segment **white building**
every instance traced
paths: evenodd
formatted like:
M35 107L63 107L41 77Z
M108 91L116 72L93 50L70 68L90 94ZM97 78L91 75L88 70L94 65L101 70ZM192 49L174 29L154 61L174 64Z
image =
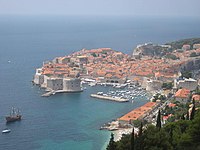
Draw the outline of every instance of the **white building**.
M188 44L186 44L182 46L182 50L186 51L184 50L190 50L191 48L192 47Z
M194 44L193 47L193 49L199 49L200 48L200 44Z
M44 81L44 76L40 73L42 73L42 68L38 68L37 70L36 68L36 73L34 77L33 82L38 85L42 84Z
M157 80L151 80L153 79L146 81L146 90L149 91L160 90L162 86L163 83L162 82Z
M191 91L195 90L197 88L198 84L197 80L190 78L189 79L185 78L186 79L175 81L174 84L175 82L175 87L178 88L182 88L189 89Z

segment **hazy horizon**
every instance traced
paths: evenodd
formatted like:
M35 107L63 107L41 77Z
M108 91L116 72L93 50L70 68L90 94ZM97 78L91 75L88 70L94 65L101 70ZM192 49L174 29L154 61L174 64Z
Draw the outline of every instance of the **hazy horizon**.
M171 0L166 1L154 0L123 0L125 1L117 0L103 0L99 1L87 0L83 1L79 0L67 0L69 1L61 0L32 0L8 0L10 1L4 0L0 0L0 15L50 15L85 16L142 16L175 17L200 17L200 12L199 8L200 2L199 0L190 0L192 1L184 0L175 0L177 1Z

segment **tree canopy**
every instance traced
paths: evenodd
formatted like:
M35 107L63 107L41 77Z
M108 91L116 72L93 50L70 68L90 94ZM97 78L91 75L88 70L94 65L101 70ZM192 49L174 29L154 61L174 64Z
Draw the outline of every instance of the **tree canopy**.
M161 129L160 127L160 129L155 126L151 125L147 125L145 129L139 134L134 137L130 137L134 135L133 134L127 135L123 135L122 139L120 141L116 142L116 149L114 150L128 150L133 149L133 147L131 147L131 142L134 146L134 150L187 150L193 149L197 150L200 150L200 110L196 111L195 110L194 119L192 120L181 120L174 122L165 124ZM134 144L132 142L134 141Z

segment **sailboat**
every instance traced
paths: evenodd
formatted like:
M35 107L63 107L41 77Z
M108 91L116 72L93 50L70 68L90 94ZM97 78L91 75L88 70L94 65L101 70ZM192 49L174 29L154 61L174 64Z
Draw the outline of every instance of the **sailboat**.
M19 108L16 112L16 109L12 107L12 109L10 113L10 116L7 116L5 117L7 122L12 122L16 121L21 120L22 115L19 114Z

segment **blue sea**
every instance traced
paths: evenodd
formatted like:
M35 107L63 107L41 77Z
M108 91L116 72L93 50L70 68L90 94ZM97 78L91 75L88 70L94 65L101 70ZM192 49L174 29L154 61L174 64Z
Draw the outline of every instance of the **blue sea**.
M0 149L5 150L101 150L110 137L110 132L98 130L101 125L119 117L133 109L147 102L147 97L139 97L132 103L118 103L90 98L90 94L99 91L108 91L110 87L88 87L83 93L59 94L46 98L40 96L44 91L40 90L38 86L33 86L31 82L36 68L41 67L43 61L52 60L54 57L67 55L84 48L88 49L104 47L108 47L129 54L131 54L136 45L148 42L163 44L167 42L185 38L200 37L200 18L167 18L111 17L61 16L0 16L0 129L9 128L12 130L9 134L0 134ZM5 124L5 116L9 114L10 110L13 106L20 109L23 116L22 121L9 124Z

